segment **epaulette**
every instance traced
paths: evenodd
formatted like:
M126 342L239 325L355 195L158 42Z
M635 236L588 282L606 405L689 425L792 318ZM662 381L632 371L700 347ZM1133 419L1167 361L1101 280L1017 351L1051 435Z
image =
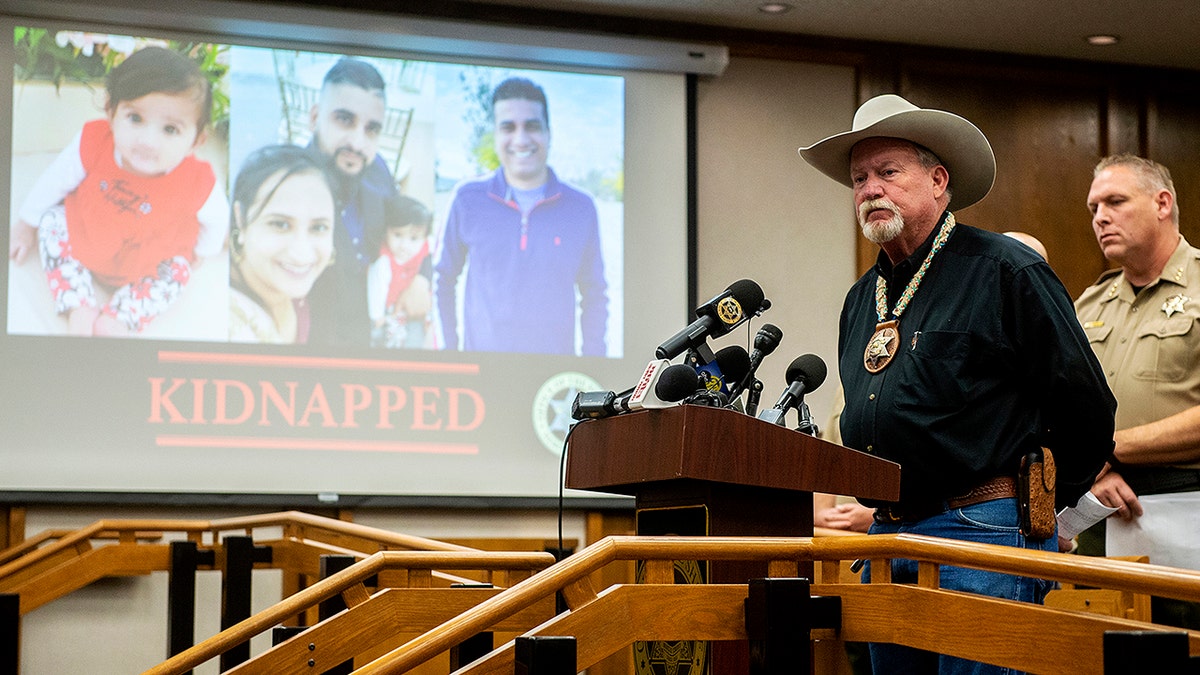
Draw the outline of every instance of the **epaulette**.
M1093 284L1093 286L1097 286L1101 285L1113 277L1121 273L1122 269L1118 267L1104 271Z

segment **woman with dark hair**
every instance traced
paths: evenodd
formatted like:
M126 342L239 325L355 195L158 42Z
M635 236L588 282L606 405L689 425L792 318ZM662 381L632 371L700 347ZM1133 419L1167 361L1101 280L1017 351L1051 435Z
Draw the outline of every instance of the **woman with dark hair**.
M336 210L331 182L323 167L300 147L281 145L259 148L246 159L235 181L232 196L230 340L234 342L303 343L307 341L310 323L307 296L316 280L334 261L333 234Z

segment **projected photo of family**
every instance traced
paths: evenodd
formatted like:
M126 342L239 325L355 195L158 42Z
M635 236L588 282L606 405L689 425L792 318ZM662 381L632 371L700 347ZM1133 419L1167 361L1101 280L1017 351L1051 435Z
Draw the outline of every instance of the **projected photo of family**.
M20 27L17 31L8 314L8 334L136 337L224 342L622 357L624 349L624 78L618 77L162 40Z
M278 266L283 271L316 272L316 279L294 279L305 335L313 343L393 348L620 356L623 350L623 229L624 87L623 78L318 53L233 47L230 89L234 103L230 137L234 214L231 235L234 340L255 339L253 332L236 332L256 312L250 296L253 219L262 211L247 202L268 194L252 180L263 153L278 145L301 146L324 167L336 212L332 231L310 237L324 268ZM555 116L555 142L551 153L549 112L551 99L563 101ZM302 191L310 200L323 191L316 186Z
M17 27L13 106L13 137L7 325L9 334L148 337L211 340L227 340L228 260L225 250L229 219L226 191L225 133L229 109L225 92L225 46Z
M235 110L231 123L230 165L232 169L231 276L231 340L238 342L302 342L327 345L424 349L434 345L430 325L432 263L429 236L434 218L428 197L410 188L414 155L419 155L429 117L425 80L428 63L253 48L233 47L230 91Z

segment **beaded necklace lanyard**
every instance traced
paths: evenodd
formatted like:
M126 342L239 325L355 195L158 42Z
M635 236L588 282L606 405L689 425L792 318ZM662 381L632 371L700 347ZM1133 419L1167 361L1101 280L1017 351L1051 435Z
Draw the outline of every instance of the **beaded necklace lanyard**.
M956 223L953 214L948 212L927 256L902 293L891 313L894 318L887 321L887 283L883 275L877 276L875 297L876 301L877 326L864 352L864 365L867 371L873 374L880 372L889 365L896 352L895 348L899 340L898 322L918 288L934 257L947 241Z

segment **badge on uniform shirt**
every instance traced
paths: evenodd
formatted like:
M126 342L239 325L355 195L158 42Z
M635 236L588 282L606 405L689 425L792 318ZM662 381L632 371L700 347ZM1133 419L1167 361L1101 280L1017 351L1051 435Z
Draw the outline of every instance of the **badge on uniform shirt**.
M1175 313L1183 313L1186 304L1191 298L1178 294L1168 298L1163 304L1161 309L1169 319Z

